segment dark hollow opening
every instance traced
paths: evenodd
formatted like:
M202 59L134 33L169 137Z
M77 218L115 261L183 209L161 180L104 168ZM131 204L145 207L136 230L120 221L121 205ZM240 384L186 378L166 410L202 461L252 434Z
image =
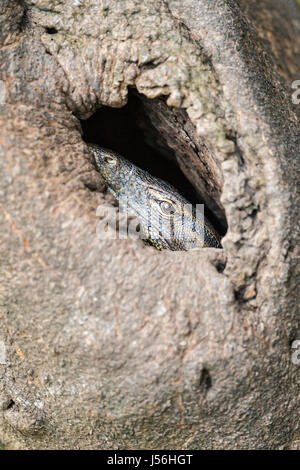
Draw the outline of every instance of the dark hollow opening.
M47 34L52 34L50 35L54 34L58 34L56 33L58 32L56 28L52 27L46 27L45 29Z
M199 383L200 388L206 393L212 386L212 382L211 377L209 372L205 367L201 372Z
M119 153L130 161L153 175L166 181L173 185L191 204L202 203L193 186L184 175L176 163L176 158L172 149L168 147L168 150L160 148L156 150L155 146L149 146L149 139L158 132L154 127L144 111L142 102L139 98L137 93L130 91L128 102L123 108L100 107L90 118L81 121L83 133L83 138L86 142L95 143L103 147L106 147ZM226 232L226 228L210 210L205 205L205 215L213 224L220 235L224 236Z
M5 410L8 410L14 407L15 403L11 398L5 407Z

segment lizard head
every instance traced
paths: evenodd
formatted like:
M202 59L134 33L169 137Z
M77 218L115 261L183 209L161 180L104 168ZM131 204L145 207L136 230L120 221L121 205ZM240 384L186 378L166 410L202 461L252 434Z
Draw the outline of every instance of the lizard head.
M193 207L174 187L136 166L117 153L90 143L89 147L93 154L99 171L107 184L109 190L116 198L123 209L137 218L148 241L160 249L183 250L195 247L212 246L219 246L218 236L208 224L204 222L203 213L196 215Z

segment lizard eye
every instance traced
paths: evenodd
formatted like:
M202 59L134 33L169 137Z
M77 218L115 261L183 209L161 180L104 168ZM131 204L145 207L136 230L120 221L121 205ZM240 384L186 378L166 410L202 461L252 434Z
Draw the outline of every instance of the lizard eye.
M167 201L161 201L160 204L160 208L164 215L170 215L174 214L175 210L174 206L169 202Z
M113 156L109 155L106 155L102 157L104 162L107 164L113 166L111 165L116 165L117 161Z

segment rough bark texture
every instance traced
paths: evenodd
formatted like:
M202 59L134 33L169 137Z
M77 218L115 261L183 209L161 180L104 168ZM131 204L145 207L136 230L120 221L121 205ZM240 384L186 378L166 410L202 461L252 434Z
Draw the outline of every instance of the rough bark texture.
M0 438L6 448L188 449L221 448L296 448L299 443L299 367L291 361L293 339L300 339L297 279L297 223L299 196L296 186L299 146L299 108L291 103L291 80L300 79L299 10L284 0L178 0L70 1L32 0L22 1L0 0L0 73L6 96L0 105L1 205L1 321L0 340L5 343L6 359L0 366L1 398ZM160 253L138 241L99 240L96 236L96 207L105 201L104 186L82 139L79 118L87 118L101 105L119 108L126 103L128 87L133 87L145 97L145 111L157 131L157 144L172 149L180 166L219 217L227 216L228 230L223 242L224 250L205 249L194 253ZM207 185L201 179L205 169Z

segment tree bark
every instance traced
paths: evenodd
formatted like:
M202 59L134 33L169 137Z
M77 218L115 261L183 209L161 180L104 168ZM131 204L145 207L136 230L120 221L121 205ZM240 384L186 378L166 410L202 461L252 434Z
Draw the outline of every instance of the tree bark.
M295 342L300 339L298 277L298 232L299 106L292 101L292 82L300 78L300 12L295 2L283 0L153 0L105 1L0 0L0 158L1 259L0 400L0 439L5 448L158 449L260 449L299 448L299 364ZM81 121L91 117L99 107L121 108L127 104L129 87L138 99L144 116L139 120L148 146L163 159L170 158L185 175L224 229L223 250L203 249L196 252L158 252L136 240L100 240L96 233L98 206L111 202L82 137ZM99 144L104 138L105 113L99 122Z

